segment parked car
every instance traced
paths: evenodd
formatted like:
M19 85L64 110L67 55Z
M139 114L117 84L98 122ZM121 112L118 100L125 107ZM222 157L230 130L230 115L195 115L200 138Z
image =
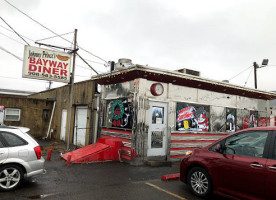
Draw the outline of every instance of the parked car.
M276 194L275 190L276 186L276 127L260 127L256 128L242 130L227 136L206 147L196 149L191 152L187 152L180 166L180 180L188 185L191 191L196 195L200 197L205 197L213 193L229 198L240 199L276 199Z
M38 175L46 172L44 168L44 164L45 160L41 155L41 149L38 143L27 133L29 130L28 128L16 127L0 126L0 191L8 191L16 189L21 183L23 179Z

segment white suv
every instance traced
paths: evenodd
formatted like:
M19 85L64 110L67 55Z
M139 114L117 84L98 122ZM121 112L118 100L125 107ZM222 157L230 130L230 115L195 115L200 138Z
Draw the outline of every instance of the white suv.
M37 175L45 173L44 164L45 160L41 155L41 149L38 143L27 133L31 129L20 127L0 126L0 190L4 191L8 191L16 189L21 183L24 178L28 178Z

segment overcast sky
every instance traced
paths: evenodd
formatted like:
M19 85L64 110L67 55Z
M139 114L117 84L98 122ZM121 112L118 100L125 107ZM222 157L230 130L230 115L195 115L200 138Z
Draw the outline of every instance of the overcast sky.
M263 59L269 59L270 66L258 69L258 89L269 91L276 91L276 0L270 0L195 0L191 1L185 0L83 0L76 1L68 0L6 0L46 27L59 34L71 33L63 36L73 42L73 30L78 28L78 44L83 48L107 61L112 60L116 61L120 58L131 58L134 64L148 65L157 68L173 70L183 68L187 68L200 71L202 77L217 80L230 80L234 84L244 86L247 80L246 87L254 88L254 74L251 67L254 61L260 64ZM0 19L0 88L33 91L45 90L48 83L45 81L22 78L22 62L5 51L9 52L22 59L25 42L12 32L4 22ZM54 36L54 34L39 25L11 6L4 0L0 0L0 16L20 34L27 37L26 41L33 46L37 46L34 41ZM84 58L99 72L104 72L108 70L104 65L103 61L80 49L79 54ZM76 81L84 80L95 74L78 58L76 72ZM44 43L69 47L71 44L59 38L40 41ZM55 83L54 87L65 85L61 83ZM243 71L240 75L232 79L231 78Z

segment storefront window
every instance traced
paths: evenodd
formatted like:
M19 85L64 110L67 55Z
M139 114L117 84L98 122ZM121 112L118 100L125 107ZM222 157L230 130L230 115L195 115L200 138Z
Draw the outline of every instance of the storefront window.
M130 98L125 98L123 99L119 99L107 101L106 126L109 127L124 128L131 129L132 127L132 112L133 114L132 108L133 110L132 103L132 99Z
M190 131L209 131L209 118L210 106L200 105L185 103L177 103L176 118L176 130L181 131L185 130Z

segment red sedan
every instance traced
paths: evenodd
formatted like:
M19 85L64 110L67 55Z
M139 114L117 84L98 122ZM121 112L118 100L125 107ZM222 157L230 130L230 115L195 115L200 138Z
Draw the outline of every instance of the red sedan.
M276 186L276 127L257 127L259 128L245 129L237 132L221 139L213 144L203 148L198 148L191 152L187 152L180 166L180 180L187 184L193 193L198 196L203 197L207 196L213 193L226 197L236 199L276 199L276 194L275 190Z

